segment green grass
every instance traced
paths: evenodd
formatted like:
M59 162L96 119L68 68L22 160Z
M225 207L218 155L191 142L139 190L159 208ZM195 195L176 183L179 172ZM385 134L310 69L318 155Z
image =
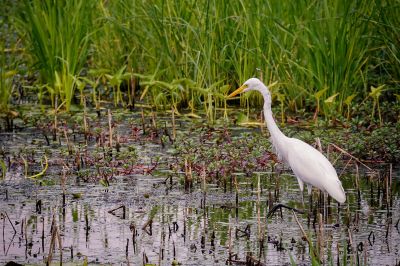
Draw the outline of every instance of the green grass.
M14 24L14 18L12 15L18 7L17 3L10 2L5 4L4 8L2 9L4 13L0 17L0 117L5 118L16 115L16 113L11 112L13 108L11 101L13 92L16 90L16 82L14 82L15 76L21 68L22 62L19 50L18 40L13 33L15 31Z
M339 115L351 119L353 106L367 97L371 86L389 85L387 97L393 100L393 92L398 94L400 69L398 47L399 20L398 16L399 4L395 1L366 1L325 0L309 3L302 1L283 2L279 1L244 0L232 1L223 0L187 1L153 0L148 1L128 0L99 2L78 0L68 1L37 0L29 1L25 0L23 10L21 34L33 59L33 65L40 71L41 83L46 83L53 100L56 94L64 101L68 109L76 87L84 88L84 84L75 84L76 78L84 73L90 73L82 80L92 88L93 100L98 107L100 99L113 100L115 105L132 105L136 87L139 83L142 89L139 93L145 101L160 110L173 107L177 110L187 109L193 112L203 109L211 122L218 116L217 110L225 108L224 95L250 77L260 77L267 84L278 81L278 85L271 89L275 101L280 105L282 115L286 110L315 112L328 119ZM263 103L259 94L243 95L240 103L244 106L259 106Z
M6 55L2 54L0 56L0 112L4 114L6 114L9 110L9 106L11 95L13 88L13 78L16 73L16 71L12 69L9 69L9 67L6 63ZM0 45L0 49L4 54L4 46Z
M95 1L91 0L63 0L59 1L49 0L35 0L31 1L25 0L20 15L20 30L33 58L33 66L39 70L41 82L46 84L54 104L54 97L59 97L68 110L70 107L75 88L75 76L80 75L82 69L87 62L87 56L89 51L91 27L93 22L93 12L95 5Z

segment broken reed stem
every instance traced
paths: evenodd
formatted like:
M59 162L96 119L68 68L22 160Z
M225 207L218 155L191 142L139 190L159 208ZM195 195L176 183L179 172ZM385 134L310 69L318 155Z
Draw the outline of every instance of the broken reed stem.
M66 187L66 171L67 171L65 166L63 166L62 171L61 183L63 194L63 207L65 207L65 203Z
M206 167L203 163L200 174L200 178L202 182L203 196L202 204L202 208L204 208L205 210L206 200L206 195L207 191L206 188L207 190L206 183Z
M49 252L47 260L47 265L50 265L52 260L52 258L54 251L56 243L57 241L58 243L60 255L60 262L62 262L62 242L56 222L55 218L55 214L53 214L53 217L51 229L51 239L50 243Z
M365 239L363 246L364 247L363 249L364 257L363 255L364 259L364 265L367 265L367 242Z
M390 209L389 202L389 190L390 192L389 183L389 178L385 173L385 180L386 194L385 192L386 196L386 200L387 210L389 214L389 207Z
M152 119L153 129L156 135L158 135L157 130L158 132L157 128L156 117L156 113L152 111Z
M4 213L12 227L14 231L14 233L18 233L17 232L14 226L7 213L8 212L4 212Z
M69 140L67 132L65 126L63 129L64 137L65 137L68 150L68 153L71 155L72 154L72 150Z
M324 260L323 261L324 257L324 228L323 217L321 213L318 213L318 221L319 225L318 236L318 243L319 255L319 259L322 263Z
M231 226L229 223L229 230L228 228L229 233L228 252L228 262L229 264L227 265L231 265L232 253L232 241L231 230L232 232L231 227Z
M86 102L86 99L87 98L83 97L83 104L84 110L83 115L84 131L84 135L86 141L87 138L88 131L87 118Z
M144 136L146 134L145 129L145 123L144 112L142 108L141 111L141 116L142 128L142 132Z
M119 154L121 146L120 141L120 136L118 132L118 129L116 132L116 150Z
M349 164L352 162L353 158L351 158L347 161L346 165L342 168L342 170L338 176L340 178L346 170ZM357 162L356 163L357 165Z
M192 179L192 172L191 163L187 160L189 159L185 158L185 189L187 189L191 187Z
M292 210L292 212L295 218L296 222L298 225L302 233L304 238L305 238L309 245L309 249L313 252L315 257L318 257L315 251L312 247L312 243L310 239L308 237L304 229L299 221L297 216L294 210Z
M260 181L260 174L258 174L257 193L257 216L258 228L259 246L259 260L261 259L264 243L264 231L261 222L261 212L260 207L261 209L260 202L260 196L261 192Z
M174 142L176 138L176 130L175 115L175 111L173 107L172 108L172 128L173 138Z
M330 144L327 146L331 146L333 147L339 151L343 154L344 154L352 158L356 161L358 162L369 170L373 172L375 172L374 170L366 165L362 162L356 157L352 155L348 152L343 149L332 143L328 143Z
M112 124L112 115L110 109L108 109L108 116L109 132L109 147L112 148L113 146L113 139Z
M360 193L359 180L359 168L357 163L355 164L356 170L356 177L355 179L356 187L358 195L358 201L360 201L361 197Z
M262 239L261 232L261 225L260 208L260 191L261 193L260 186L260 174L258 174L257 193L257 213L258 231L259 239L260 243Z
M356 261L355 255L356 257L356 255L353 242L352 236L350 228L348 228L349 241L353 256L354 261Z
M389 185L390 201L389 205L392 206L392 188L391 190L392 186L392 178L393 168L392 163L390 163L389 168Z
M161 229L160 240L159 257L159 264L157 265L162 265L161 263L163 260L164 247L165 243L164 244L165 240L164 235L165 234L164 230L164 226L163 225Z
M53 141L56 141L57 135L57 112L58 106L57 108L58 102L58 98L56 94L55 99L54 116L53 134Z

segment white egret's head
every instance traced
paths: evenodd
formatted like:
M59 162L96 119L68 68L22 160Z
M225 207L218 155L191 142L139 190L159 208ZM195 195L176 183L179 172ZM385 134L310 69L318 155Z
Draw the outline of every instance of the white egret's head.
M265 100L270 104L271 102L271 97L270 93L268 89L259 79L255 78L250 78L239 88L237 89L229 95L228 94L228 98L231 98L241 93L250 91L254 90L259 91L263 95Z

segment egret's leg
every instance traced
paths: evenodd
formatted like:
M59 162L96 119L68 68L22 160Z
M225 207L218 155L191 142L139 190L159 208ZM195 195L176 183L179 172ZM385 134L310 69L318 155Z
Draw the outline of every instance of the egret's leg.
M301 194L301 197L303 209L304 209L304 199L303 195L304 185L303 181L299 178L297 177L298 182Z
M313 208L312 203L312 185L308 184L307 185L309 200L309 208L311 214L312 212L312 206Z

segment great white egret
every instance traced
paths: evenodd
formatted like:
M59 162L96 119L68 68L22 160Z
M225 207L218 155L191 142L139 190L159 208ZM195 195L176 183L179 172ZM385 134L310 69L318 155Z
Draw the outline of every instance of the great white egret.
M243 85L228 96L230 98L240 93L255 90L260 92L264 99L264 114L267 127L270 133L272 144L275 152L280 160L289 165L293 171L297 179L301 191L303 194L304 184L307 184L308 194L311 195L312 185L327 193L336 200L341 203L345 203L346 196L340 180L339 180L335 169L326 157L312 146L298 139L285 136L280 130L274 120L271 107L271 95L267 87L258 78L249 78Z

